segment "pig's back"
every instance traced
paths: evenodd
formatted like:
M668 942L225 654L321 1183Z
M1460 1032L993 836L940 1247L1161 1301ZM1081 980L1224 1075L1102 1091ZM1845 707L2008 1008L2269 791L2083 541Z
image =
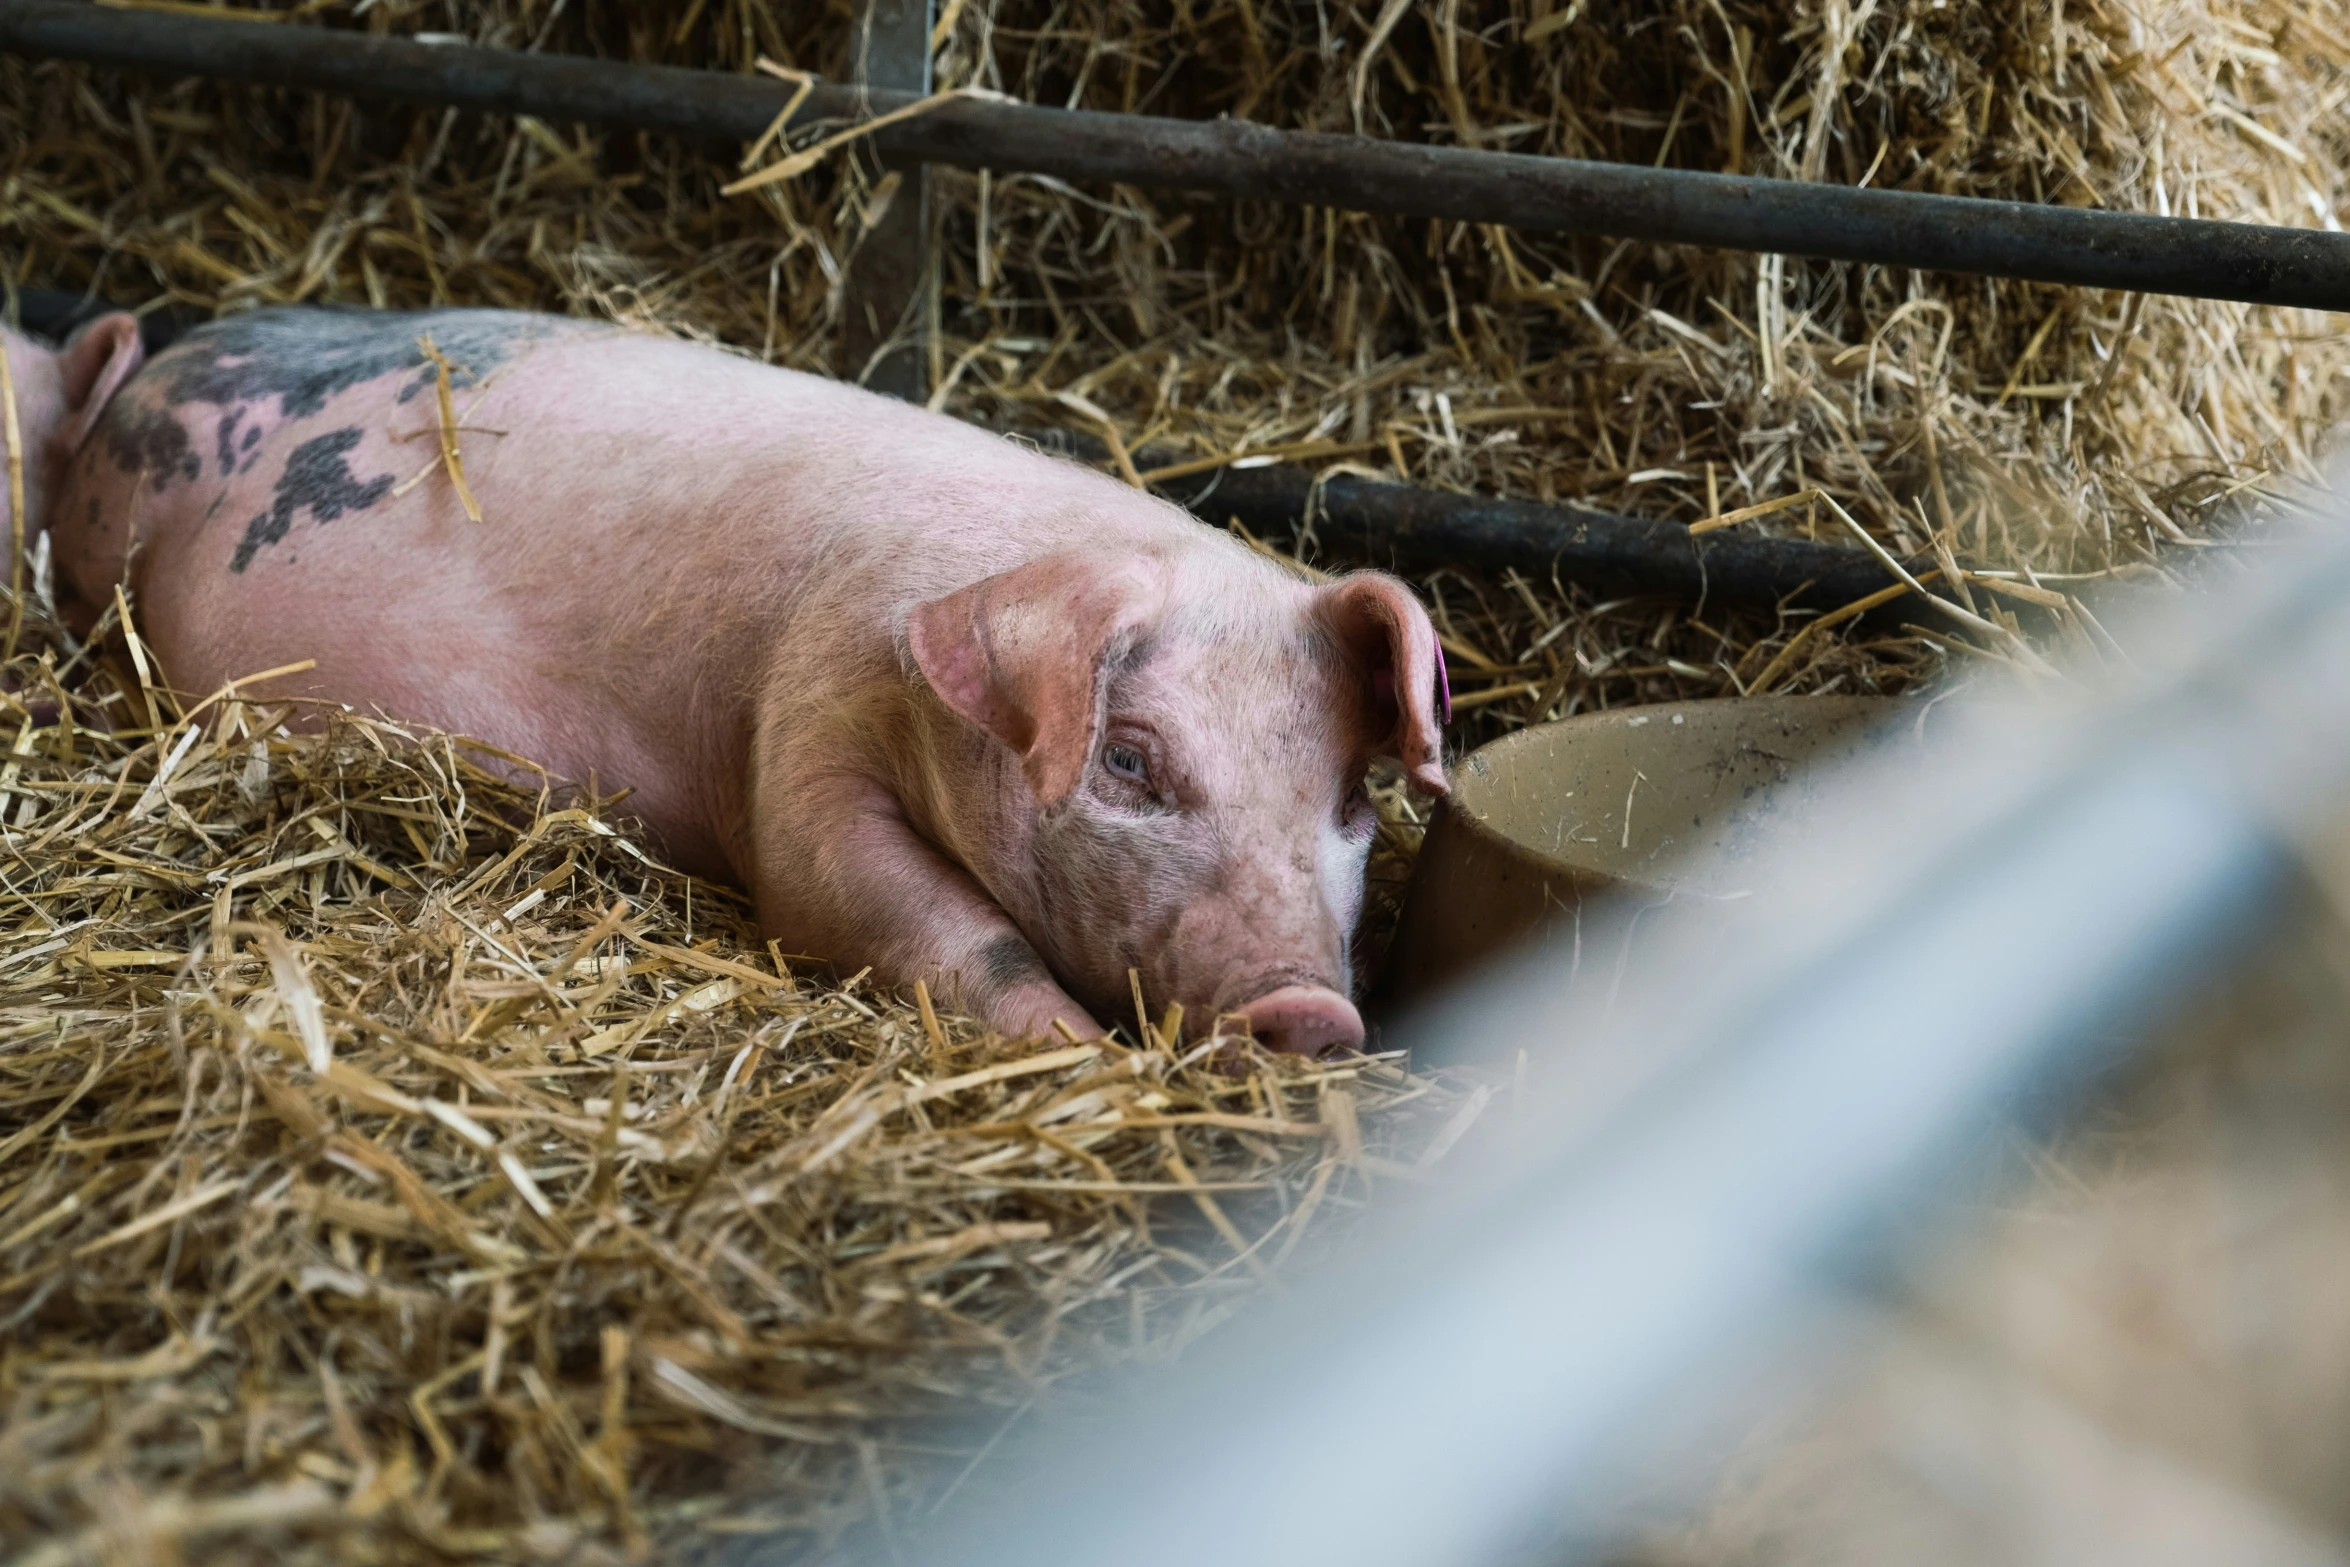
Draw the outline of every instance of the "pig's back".
M134 414L128 447L149 470L148 546L190 604L234 622L234 602L267 604L276 618L298 600L403 602L522 598L573 629L586 622L626 627L618 600L666 605L675 592L764 616L809 590L830 595L852 582L925 597L1067 543L1113 536L1174 537L1189 529L1181 514L1102 476L894 400L688 342L550 318L499 312L450 311L409 315L258 311L244 334L209 331L253 352L304 354L301 328L326 339L320 369L240 378L230 368L192 376L177 366L184 344L133 383L148 411L161 399L187 440L159 440L152 411ZM428 334L456 368L452 390L465 475L485 517L474 525L435 459L440 424L431 371L415 345Z
M470 733L576 778L632 783L655 825L727 817L736 805L755 691L781 663L793 684L847 683L887 666L904 607L1060 546L1122 535L1173 542L1204 530L1110 480L894 401L694 344L546 317L464 310L415 314L267 311L214 324L158 359L119 398L62 514L59 561L102 597L122 568L119 520L135 510L141 541L128 572L145 629L183 690L314 658L303 694ZM473 522L436 458L442 418L426 337L447 361L464 473L484 515Z

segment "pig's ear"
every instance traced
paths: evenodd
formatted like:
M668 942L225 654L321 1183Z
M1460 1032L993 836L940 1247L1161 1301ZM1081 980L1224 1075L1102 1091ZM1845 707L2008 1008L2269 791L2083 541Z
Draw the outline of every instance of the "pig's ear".
M913 608L907 634L913 660L941 701L1017 753L1034 796L1047 809L1064 802L1082 780L1100 733L1107 672L1160 617L1166 593L1163 567L1150 558L1075 552L1044 557Z
M1368 685L1367 702L1376 753L1399 762L1419 789L1438 796L1449 792L1442 765L1442 725L1450 716L1449 687L1437 634L1424 609L1404 583L1382 573L1366 572L1348 575L1322 591L1317 609L1323 622Z
M67 415L58 435L63 457L79 452L123 383L143 364L144 352L136 319L128 313L114 312L98 318L79 331L57 357Z

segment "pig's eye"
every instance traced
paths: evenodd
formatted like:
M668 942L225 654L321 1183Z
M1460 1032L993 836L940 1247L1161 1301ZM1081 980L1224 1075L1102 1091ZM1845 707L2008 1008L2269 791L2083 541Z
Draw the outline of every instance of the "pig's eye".
M1111 743L1105 747L1102 754L1105 767L1114 776L1141 784L1147 785L1150 780L1147 760L1138 748L1118 743Z
M1342 827L1351 834L1368 835L1377 825L1376 809L1365 787L1359 783L1348 793L1341 808L1340 817Z

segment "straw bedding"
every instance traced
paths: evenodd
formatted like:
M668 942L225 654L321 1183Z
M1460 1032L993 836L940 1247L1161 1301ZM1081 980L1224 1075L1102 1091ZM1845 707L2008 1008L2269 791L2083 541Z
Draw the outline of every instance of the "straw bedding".
M220 704L182 716L139 683L19 660L18 671L73 721L18 730L4 773L14 919L1 975L0 1306L6 1325L0 1533L41 1562L168 1557L177 1542L228 1552L290 1533L317 1559L514 1558L780 1532L815 1548L937 1495L964 1458L1071 1369L1173 1353L1381 1177L1419 1173L1379 1157L1453 1097L1383 1061L1210 1060L1229 1050L1168 1018L1126 1024L1127 1044L1022 1043L809 975L757 940L735 898L663 870L594 807L556 808L503 782L461 743L353 719L320 738L284 738L281 711Z
M495 779L461 743L355 719L307 740L234 698L184 717L117 627L84 654L33 613L7 698L0 990L0 1534L46 1562L233 1557L264 1547L317 1560L598 1559L769 1533L810 1552L887 1539L1001 1423L1075 1371L1171 1353L1244 1299L1292 1247L1358 1209L1468 1102L1389 1063L1209 1070L1191 1033L1046 1055L762 949L730 895L651 864L615 809L559 812ZM1526 721L1634 701L1769 691L1888 690L2031 662L2013 611L2039 605L2059 643L2111 652L2080 592L2115 575L2155 575L2264 518L2314 476L2349 358L2317 316L1424 224L942 171L933 361L943 409L1004 426L1058 425L1181 456L1263 452L1433 485L1591 503L1693 522L1816 493L1737 527L1871 535L1981 568L1927 624L1826 623L1594 600L1570 582L1443 573L1423 583L1448 638L1467 743ZM976 0L946 5L939 74L1027 99L1950 192L2330 226L2343 196L2350 7L2227 0L2008 6L1976 0L1461 0L1150 5ZM891 184L851 157L728 200L743 150L190 83L164 87L0 60L0 261L8 280L214 311L283 300L510 305L608 315L808 368L837 368L847 265ZM571 0L308 0L302 20L741 71L758 59L845 76L854 8L736 0L644 7ZM1390 790L1378 889L1391 902L1419 824Z

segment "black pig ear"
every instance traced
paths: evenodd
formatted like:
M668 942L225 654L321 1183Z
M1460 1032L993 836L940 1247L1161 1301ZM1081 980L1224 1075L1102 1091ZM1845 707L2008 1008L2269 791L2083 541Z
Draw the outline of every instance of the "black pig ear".
M79 331L57 357L67 414L58 436L64 457L76 453L87 440L120 388L145 360L137 320L128 313L116 312L98 318Z
M1428 794L1443 795L1449 792L1442 765L1442 725L1450 715L1449 687L1436 632L1424 609L1403 582L1382 573L1362 572L1343 577L1322 592L1318 609L1323 623L1367 682L1375 752L1400 763L1414 784Z

